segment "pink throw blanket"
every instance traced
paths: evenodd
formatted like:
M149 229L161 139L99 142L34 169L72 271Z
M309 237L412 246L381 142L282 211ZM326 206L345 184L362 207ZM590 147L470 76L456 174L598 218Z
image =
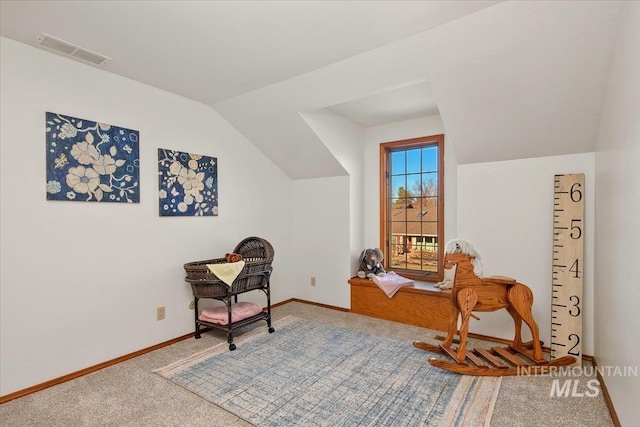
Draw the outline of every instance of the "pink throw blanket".
M257 304L249 302L239 302L232 305L231 309L232 313L232 323L242 320L255 315L261 312L262 308ZM203 310L198 319L202 321L224 325L228 325L228 314L226 306L212 308Z
M390 271L385 274L380 276L372 276L371 280L375 282L389 298L392 298L399 289L404 286L410 286L415 283L413 280L405 278L396 274L394 271Z

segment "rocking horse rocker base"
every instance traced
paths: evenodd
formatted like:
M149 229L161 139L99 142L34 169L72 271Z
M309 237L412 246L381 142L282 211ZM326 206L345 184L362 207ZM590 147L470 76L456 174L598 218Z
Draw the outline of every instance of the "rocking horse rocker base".
M557 367L571 365L577 360L573 357L567 356L548 361L544 358L537 325L532 314L533 295L529 288L513 279L499 276L480 278L474 273L473 257L459 252L446 254L445 261L445 269L456 267L452 293L453 309L447 336L439 346L423 342L413 342L414 346L424 350L449 356L453 361L435 358L428 360L431 365L456 373L479 376L506 376L522 374L530 375L546 373ZM472 312L485 312L494 311L505 308L514 320L515 335L511 344L506 347L480 348L467 350L467 339L470 317L475 317ZM521 339L522 321L530 328L533 340L524 344ZM462 320L459 332L459 343L457 348L453 347L459 316Z
M479 348L466 351L465 357L469 361L458 362L455 356L456 349L446 348L442 345L435 345L417 341L412 344L418 348L435 353L444 353L451 357L453 361L436 358L430 358L429 363L434 366L458 374L477 376L506 376L547 374L558 367L571 365L576 361L575 357L567 356L549 361L539 362L531 361L527 355L526 343L523 351L512 346L505 347Z

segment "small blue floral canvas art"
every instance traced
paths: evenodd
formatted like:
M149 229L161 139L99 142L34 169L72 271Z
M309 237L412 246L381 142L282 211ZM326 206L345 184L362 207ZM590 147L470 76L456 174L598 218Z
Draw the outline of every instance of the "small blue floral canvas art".
M160 216L218 216L217 170L217 158L166 149L158 149L159 191L159 210Z
M140 203L139 178L139 132L115 126L59 114L46 112L46 147L47 151L46 190L48 200L86 201L101 202Z

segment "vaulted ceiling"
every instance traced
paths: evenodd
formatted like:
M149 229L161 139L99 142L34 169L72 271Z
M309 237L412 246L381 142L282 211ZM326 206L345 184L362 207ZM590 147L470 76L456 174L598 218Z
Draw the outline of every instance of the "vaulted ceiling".
M103 69L208 104L214 108L293 179L340 175L346 172L300 114L326 108L365 127L439 112L459 164L586 152L594 150L618 20L619 3L606 1L580 2L419 1L223 2L189 1L142 2L81 1L1 1L1 35L33 45L42 32L113 58Z

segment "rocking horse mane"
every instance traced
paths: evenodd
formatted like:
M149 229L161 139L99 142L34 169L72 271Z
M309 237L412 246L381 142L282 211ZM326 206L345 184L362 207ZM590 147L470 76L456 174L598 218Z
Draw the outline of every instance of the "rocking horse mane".
M471 260L473 267L474 274L479 278L483 278L483 267L480 255L475 249L471 243L465 240L459 239L453 239L446 243L445 250L445 254L451 254L458 253L469 256Z

